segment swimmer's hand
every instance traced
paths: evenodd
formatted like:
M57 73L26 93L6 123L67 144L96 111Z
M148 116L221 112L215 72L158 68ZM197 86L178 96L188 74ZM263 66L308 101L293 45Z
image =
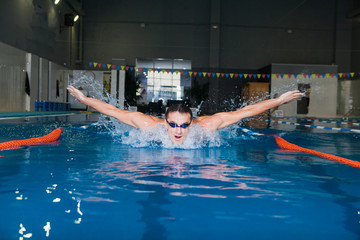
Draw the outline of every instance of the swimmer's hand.
M72 96L79 101L82 102L87 98L81 91L72 86L68 86L68 88L67 89Z
M279 99L281 104L287 103L298 99L304 96L305 95L298 90L292 90L294 91L289 91L283 94L279 97L277 98Z

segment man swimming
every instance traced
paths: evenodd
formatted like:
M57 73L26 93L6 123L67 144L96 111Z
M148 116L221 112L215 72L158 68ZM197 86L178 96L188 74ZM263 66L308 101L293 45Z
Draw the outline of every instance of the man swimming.
M135 112L119 109L112 105L91 97L87 97L79 90L70 85L67 89L72 96L82 103L93 108L101 113L115 118L121 122L139 129L147 129L155 127L159 124L165 125L170 139L173 143L182 144L185 140L188 134L189 130L193 124L198 124L203 128L209 131L215 131L226 127L236 123L245 118L257 115L265 111L300 98L304 95L304 94L297 90L287 92L276 98L262 101L252 105L247 106L238 110L229 112L221 112L208 116L203 116L193 119L192 113L190 109L182 104L178 104L170 106L165 114L165 119L160 118L139 112Z

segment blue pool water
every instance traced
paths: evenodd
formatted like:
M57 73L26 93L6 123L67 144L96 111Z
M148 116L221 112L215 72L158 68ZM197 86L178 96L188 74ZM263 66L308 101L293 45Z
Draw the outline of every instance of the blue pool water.
M132 146L123 142L132 136L132 131L115 134L103 127L76 128L96 122L97 114L28 118L0 120L0 142L44 135L59 126L65 127L61 139L56 143L48 145L28 146L20 149L0 151L0 239L360 239L360 170L321 158L301 153L280 150L271 137L249 136L235 128L223 130L217 137L215 146L209 144L193 149L166 148L152 143L147 146ZM269 128L256 130L266 134L279 134L288 141L301 146L355 160L360 162L360 134L322 130L272 124Z

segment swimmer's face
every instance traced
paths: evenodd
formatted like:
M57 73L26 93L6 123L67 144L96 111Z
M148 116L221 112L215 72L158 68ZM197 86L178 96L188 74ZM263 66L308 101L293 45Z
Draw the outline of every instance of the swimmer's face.
M191 126L191 121L191 117L189 113L171 112L170 112L165 120L165 125L168 132L170 138L173 143L182 144L185 140L187 136L189 130ZM190 124L187 128L180 127L182 124L184 127L184 124ZM174 128L169 125L172 124L170 125L177 124Z

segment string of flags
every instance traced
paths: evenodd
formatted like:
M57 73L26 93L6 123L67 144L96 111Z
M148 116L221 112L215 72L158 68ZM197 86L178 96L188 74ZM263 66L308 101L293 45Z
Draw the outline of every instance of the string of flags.
M295 78L331 78L335 77L340 78L353 78L357 76L360 76L360 72L356 73L355 72L339 73L334 73L312 74L265 74L243 73L235 73L201 72L197 71L175 70L171 70L151 68L141 68L124 65L120 65L108 64L96 62L89 62L89 66L93 68L113 70L122 70L139 72L160 72L165 73L165 72L174 74L180 74L185 76L189 75L190 76L208 77L227 78L234 78L257 79L261 79L280 78L285 79L294 77Z

